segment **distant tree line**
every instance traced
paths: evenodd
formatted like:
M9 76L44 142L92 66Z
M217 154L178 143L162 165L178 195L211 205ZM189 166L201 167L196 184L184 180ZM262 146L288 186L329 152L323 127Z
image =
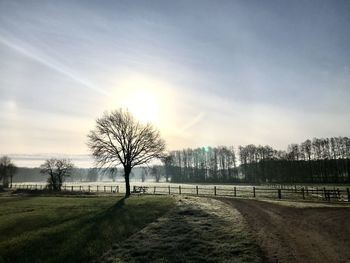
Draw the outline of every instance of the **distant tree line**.
M206 147L173 151L162 159L163 164L147 166L135 167L130 175L133 180L145 181L150 179L158 182L163 180L178 183L298 183L350 183L350 139L346 137L334 137L330 138L315 138L311 140L307 140L299 144L290 144L286 151L277 150L270 146L252 145L240 146L236 148L232 146ZM41 168L16 168L7 156L0 159L0 180L3 185L8 185L12 182L21 182L51 180L48 173L41 174ZM123 178L123 169L115 168L100 169L96 168L80 168L72 167L65 181L82 181L86 182L105 181L116 181L118 177Z
M289 144L287 151L282 151L274 149L270 146L257 146L252 144L238 147L237 152L239 159L239 165L237 165L236 151L233 147L219 146L221 147L208 147L178 151L172 151L167 158L163 161L166 174L171 177L171 182L200 182L233 183L241 182L246 183L350 183L350 139L347 137L334 137L330 138L315 138L312 140L307 140L299 144Z
M194 149L189 149L173 151L170 154L163 162L165 167L165 171L171 178L171 182L224 182L222 183L231 182L235 182L239 180L238 176L238 172L235 152L233 147L219 146L221 147L206 147Z
M17 171L13 180L14 183L21 182L38 182L47 181L49 177L49 175L45 173L41 173L41 168L37 167L33 168L23 167L18 167ZM67 177L66 181L71 181L92 182L97 181L99 177L99 173L98 169L94 168L80 168L74 167L70 176L71 177Z
M65 182L87 182L108 181L112 181L114 182L123 178L123 173L122 169L112 168L103 169L93 168L85 168L73 167L69 177L66 177ZM38 168L17 167L15 175L13 178L13 183L24 182L41 182L49 180L49 174L45 173L41 173L41 168L37 167ZM153 169L153 166L145 167L135 167L131 173L131 178L134 180L141 180L145 181L150 180L161 180L161 178L165 178L164 167L159 165L155 165L156 169ZM143 175L143 169L148 171ZM152 169L157 171L152 173Z

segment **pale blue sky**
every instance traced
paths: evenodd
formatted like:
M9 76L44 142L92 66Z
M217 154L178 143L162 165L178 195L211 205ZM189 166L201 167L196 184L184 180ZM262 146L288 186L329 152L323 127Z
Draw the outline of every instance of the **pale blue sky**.
M139 118L153 121L160 129L168 144L168 150L209 145L268 144L284 150L288 143L299 142L311 137L350 136L350 1L170 1L0 1L0 154L27 154L50 153L87 154L86 135L94 124L94 120L106 110L128 106Z

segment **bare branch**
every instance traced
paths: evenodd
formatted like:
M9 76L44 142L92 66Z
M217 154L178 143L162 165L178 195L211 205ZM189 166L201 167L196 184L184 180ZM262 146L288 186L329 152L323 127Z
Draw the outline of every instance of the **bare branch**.
M109 113L104 113L103 117L96 120L96 127L88 135L88 146L91 150L97 166L101 168L104 167L116 167L121 164L124 168L125 174L125 178L127 181L132 168L138 165L146 164L155 158L161 158L165 155L163 153L165 150L165 142L161 139L159 131L154 128L151 124L144 125L140 123L132 116L130 112L120 109Z

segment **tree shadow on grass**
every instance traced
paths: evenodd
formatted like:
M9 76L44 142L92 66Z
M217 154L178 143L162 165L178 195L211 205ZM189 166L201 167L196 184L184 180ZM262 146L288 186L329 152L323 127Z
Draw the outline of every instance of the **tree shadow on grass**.
M133 209L125 208L125 200L123 197L111 206L97 213L94 211L90 214L79 215L57 222L53 225L42 226L41 228L26 232L25 236L21 239L16 238L11 242L4 246L0 247L0 262L75 262L90 261L100 255L114 243L119 239L124 239L132 234L133 228L139 227L139 223L136 219Z
M125 204L125 202L126 198L124 197L123 197L110 207L103 213L104 215L104 216L115 213L117 211L124 208Z

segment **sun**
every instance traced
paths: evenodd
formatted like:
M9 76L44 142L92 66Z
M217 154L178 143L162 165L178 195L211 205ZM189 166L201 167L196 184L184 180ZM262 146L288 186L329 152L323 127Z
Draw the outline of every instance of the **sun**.
M129 95L125 102L125 106L135 117L138 121L145 123L149 122L154 123L158 123L160 120L160 109L158 100L156 96L150 92L145 90L139 90L134 92Z
M116 80L111 87L112 92L108 100L109 109L121 108L128 109L135 117L139 121L143 123L150 123L154 124L158 127L164 128L171 119L172 114L170 109L172 108L174 96L172 90L174 89L165 81L148 75L133 73L124 73L122 77Z

